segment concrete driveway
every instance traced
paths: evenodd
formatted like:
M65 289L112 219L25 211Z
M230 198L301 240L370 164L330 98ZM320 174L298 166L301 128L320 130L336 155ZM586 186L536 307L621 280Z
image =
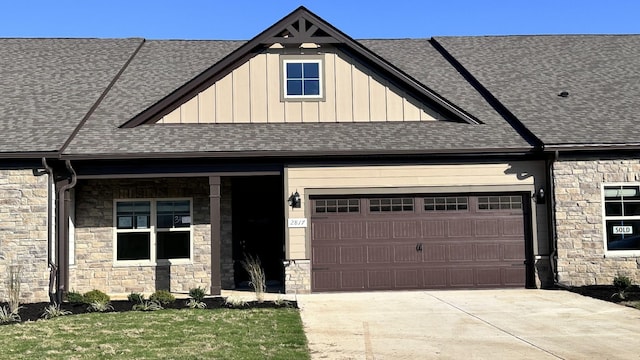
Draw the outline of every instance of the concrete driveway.
M535 290L515 289L509 290L430 291L350 293L298 295L302 318L313 359L624 359L640 359L640 310L633 309L559 290Z

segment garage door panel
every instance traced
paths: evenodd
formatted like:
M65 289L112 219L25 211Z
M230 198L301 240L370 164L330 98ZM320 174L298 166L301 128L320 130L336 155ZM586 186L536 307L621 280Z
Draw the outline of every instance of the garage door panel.
M421 222L422 232L422 237L427 239L438 238L444 238L446 233L447 225L447 221L441 220L426 220Z
M381 263L387 264L391 262L391 246L367 246L367 262L374 264L378 263L379 264L383 264Z
M456 269L449 269L449 277L450 283L449 281L450 286L455 287L474 287L475 283L474 278L474 269L470 268L460 268Z
M365 270L351 270L349 271L341 271L341 288L347 290L358 290L365 289Z
M402 201L412 206L395 211L393 206L380 205L373 210L369 201L381 202L381 198L354 197L363 210L356 213L344 213L322 214L311 218L312 272L312 291L350 291L364 289L414 289L524 286L526 275L525 260L525 220L519 196L488 196L480 197L457 195L449 197L402 196Z
M416 263L420 262L421 258L420 259L420 254L416 249L416 244L411 244L413 245L403 246L398 245L394 247L394 263Z
M474 224L472 220L459 220L450 220L448 223L448 237L472 237L473 234Z
M476 251L476 255L475 259L478 261L500 261L502 257L501 252L501 248L502 248L500 244L490 243L480 243L475 245Z
M364 246L340 246L340 264L347 264L351 265L356 264L365 264L364 257Z
M398 239L416 239L418 236L420 227L418 221L393 221L393 238Z
M470 261L474 259L474 244L470 243L464 244L453 244L448 246L449 260L453 262L458 261Z
M447 246L444 244L424 244L422 254L422 261L427 263L434 262L443 262L447 260Z
M367 270L368 284L369 289L393 289L392 276L392 270Z
M402 269L395 271L395 284L394 284L396 288L419 288L419 271L416 269Z
M340 225L340 240L364 239L364 224L361 222L341 222Z
M366 234L368 239L390 239L390 223L386 221L370 221L372 222L367 222L366 227Z
M314 241L333 240L339 240L339 224L336 222L324 222L314 221L312 225L312 235Z
M475 221L475 233L476 237L495 237L499 236L500 232L500 221L496 219L481 219Z
M422 273L423 275L423 283L425 288L443 288L447 286L447 270L444 268L432 268L428 269L424 269Z
M313 264L315 265L319 265L323 266L328 265L334 265L338 264L338 247L328 247L314 247L312 256Z

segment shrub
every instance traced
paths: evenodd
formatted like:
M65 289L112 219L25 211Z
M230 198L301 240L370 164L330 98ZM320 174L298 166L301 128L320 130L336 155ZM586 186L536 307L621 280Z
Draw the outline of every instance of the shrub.
M21 320L16 308L16 311L11 311L8 307L4 306L0 308L0 324L3 324L13 322L20 322Z
M617 275L613 280L613 285L618 291L612 295L612 297L616 297L616 296L621 300L625 300L627 295L626 291L631 287L632 283L631 279L627 276Z
M194 300L198 302L202 302L204 299L206 295L206 290L200 287L196 287L198 288L193 288L189 290L189 296Z
M167 290L158 290L152 294L149 298L150 300L159 302L160 304L165 305L173 303L175 301L175 297Z
M144 301L140 303L133 305L132 310L135 311L153 311L162 310L163 308L159 302L154 300L149 300L151 301Z
M131 292L127 297L127 299L131 302L135 302L133 303L139 304L143 303L145 301L144 296L143 294L135 292Z
M72 290L66 294L66 301L73 304L79 304L84 303L84 298L82 294L78 292Z
M113 306L108 302L104 302L96 301L91 303L90 303L88 307L88 311L93 312L106 312L110 310L114 310Z
M69 315L71 314L71 312L60 308L60 304L51 304L44 309L42 316L42 318L47 319L49 319L62 316Z
M261 303L264 299L264 293L266 290L266 281L265 274L260 261L258 257L254 257L250 255L245 255L245 260L242 261L241 264L248 274L250 278L249 284L254 288L256 299Z
M231 297L227 297L225 300L225 305L229 307L236 308L240 308L245 307L248 303L248 302L240 298Z
M189 299L186 304L187 306L188 307L192 309L204 309L207 307L206 303L202 302L203 301L198 301L194 299Z
M95 289L85 293L83 296L83 302L87 304L90 304L96 302L107 303L110 301L110 297L102 291Z

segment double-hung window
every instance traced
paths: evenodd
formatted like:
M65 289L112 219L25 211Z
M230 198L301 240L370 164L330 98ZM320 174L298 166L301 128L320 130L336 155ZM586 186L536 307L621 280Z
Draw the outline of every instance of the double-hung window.
M159 261L181 261L190 260L192 256L192 208L190 199L173 199L137 200L115 200L115 230L114 259L116 263L155 263Z
M286 58L282 60L282 74L283 96L284 100L320 100L324 97L323 90L323 77L322 60L318 58L297 59L295 58Z
M606 249L609 251L636 251L640 250L640 184L607 184L603 186L604 208L604 224L606 236Z

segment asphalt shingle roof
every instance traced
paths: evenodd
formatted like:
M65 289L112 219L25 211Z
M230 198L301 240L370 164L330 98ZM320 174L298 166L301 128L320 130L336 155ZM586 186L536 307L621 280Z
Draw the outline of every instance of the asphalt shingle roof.
M559 36L501 36L479 37L440 37L435 39L451 54L503 104L547 145L570 144L640 144L640 131L638 126L640 103L640 35L563 35ZM569 92L568 98L557 95L564 91Z
M35 152L54 151L59 149L125 63L140 43L141 39L100 40L96 39L0 39L0 131L0 152Z

